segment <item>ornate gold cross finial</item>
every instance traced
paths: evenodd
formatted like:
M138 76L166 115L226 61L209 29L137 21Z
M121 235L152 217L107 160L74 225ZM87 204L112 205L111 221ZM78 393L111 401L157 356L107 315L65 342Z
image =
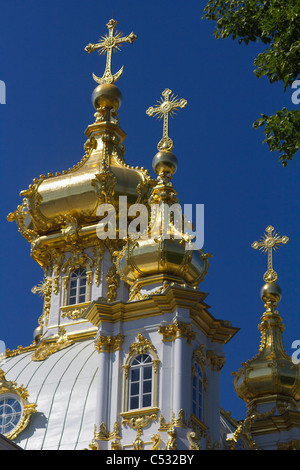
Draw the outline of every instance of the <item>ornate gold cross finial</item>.
M273 270L273 266L272 253L277 250L279 245L286 244L290 239L286 236L280 237L275 231L274 227L269 226L265 229L265 233L266 232L260 241L255 241L251 246L255 249L259 249L264 252L268 251L268 268L266 272L263 277L264 281L267 283L274 283L277 281L278 277L277 273Z
M149 117L150 116L156 115L159 119L164 118L163 125L163 136L157 146L158 150L162 150L171 151L173 148L173 143L172 139L168 136L168 121L169 115L172 116L178 108L183 108L187 105L187 101L184 99L177 100L177 97L173 95L171 89L165 89L162 93L163 99L161 101L157 101L159 106L153 107L149 107L146 113Z
M137 36L132 32L128 35L122 38L122 33L117 31L114 36L114 31L118 23L118 22L112 19L106 25L108 29L109 33L99 39L99 43L93 44L89 43L84 49L89 53L98 50L100 55L107 53L106 62L106 66L104 74L101 78L96 76L93 72L93 77L96 82L100 84L108 83L111 84L115 83L119 78L122 75L124 66L115 74L112 74L111 69L111 63L112 51L120 50L119 46L123 43L132 43L136 40Z

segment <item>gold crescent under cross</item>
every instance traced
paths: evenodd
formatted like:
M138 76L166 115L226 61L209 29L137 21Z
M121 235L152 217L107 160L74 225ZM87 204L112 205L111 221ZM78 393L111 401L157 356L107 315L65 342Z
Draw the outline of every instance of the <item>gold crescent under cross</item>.
M112 75L111 69L111 65L112 51L116 50L120 50L120 45L123 43L133 43L138 37L132 32L128 35L122 38L122 33L117 31L114 36L114 31L118 23L118 22L112 19L106 25L109 31L108 35L101 37L98 43L94 44L89 43L84 49L89 53L99 49L99 55L107 54L106 59L106 65L104 73L102 77L97 77L93 72L93 77L96 82L100 84L108 83L109 84L114 84L120 77L122 75L124 66L116 73Z

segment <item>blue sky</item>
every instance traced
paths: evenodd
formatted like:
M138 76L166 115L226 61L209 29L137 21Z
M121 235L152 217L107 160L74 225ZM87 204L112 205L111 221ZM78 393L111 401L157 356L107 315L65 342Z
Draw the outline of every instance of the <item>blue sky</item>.
M94 121L91 94L96 85L92 78L92 72L99 76L104 73L105 59L96 53L87 54L83 47L107 33L106 24L112 17L119 22L117 29L125 34L133 31L138 37L133 45L123 45L122 51L113 55L113 72L124 66L124 74L117 83L123 95L123 102L119 112L120 124L126 134L126 163L151 169L151 162L162 134L162 122L147 116L145 111L159 99L163 90L168 87L180 98L186 98L189 104L170 121L170 134L179 163L173 182L182 203L205 205L205 236L204 251L213 254L209 273L200 288L209 294L207 301L215 318L229 320L241 331L225 346L226 362L221 374L221 406L242 420L246 408L233 389L231 372L239 369L241 362L253 357L258 351L260 336L257 327L264 309L259 295L267 265L267 256L251 249L251 243L259 238L270 223L282 235L289 235L290 241L275 254L274 261L283 295L279 307L285 326L284 341L287 352L292 355L291 342L300 339L298 298L299 294L299 155L285 169L278 161L278 155L269 153L262 130L253 130L252 123L262 113L271 114L285 105L289 110L298 108L291 102L292 88L284 93L282 84L270 85L266 78L257 79L253 73L253 60L262 47L256 44L245 46L231 40L216 40L213 35L214 24L201 19L204 2L189 0L184 2L158 1L116 1L112 3L92 0L70 0L46 2L15 0L1 7L0 32L0 79L6 83L6 105L0 105L0 137L2 202L0 208L1 230L0 234L2 303L0 319L0 337L10 349L30 344L42 309L42 300L31 293L31 288L42 280L43 272L30 257L29 245L18 232L16 225L7 222L6 217L22 201L18 194L41 174L67 169L79 161L84 153L85 129Z

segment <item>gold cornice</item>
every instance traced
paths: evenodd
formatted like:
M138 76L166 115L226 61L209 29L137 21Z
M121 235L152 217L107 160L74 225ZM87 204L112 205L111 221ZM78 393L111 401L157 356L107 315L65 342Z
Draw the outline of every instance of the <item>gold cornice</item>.
M197 290L184 288L177 286L171 286L162 294L157 294L143 300L134 302L126 302L118 301L112 304L109 304L97 301L93 301L86 311L84 317L97 327L103 322L115 323L122 321L131 321L139 319L145 319L149 317L162 315L166 313L173 313L175 309L181 307L190 310L190 314L193 322L203 333L213 341L221 343L227 343L239 330L230 324L214 318L207 310L207 305L203 302L207 295Z
M89 328L89 329L73 332L68 333L68 339L73 342L82 341L89 339L93 339L98 331L97 328ZM20 345L15 349L11 350L6 348L5 357L7 358L12 357L28 352L34 352L38 348L39 344L34 342L30 345L24 347ZM56 341L57 335L53 335L42 342L50 344ZM56 326L48 327L54 329L59 328L59 325L54 325ZM71 326L75 323L70 323ZM61 326L67 326L66 324Z
M37 343L35 342L34 341L31 345L24 347L20 345L15 349L11 350L10 349L6 349L5 353L5 357L7 358L16 356L27 352L31 352L36 350L37 348Z
M253 437L266 434L284 432L288 431L293 428L300 428L300 411L288 410L283 413L284 414L274 416L270 416L264 419L255 419L251 426L251 433Z

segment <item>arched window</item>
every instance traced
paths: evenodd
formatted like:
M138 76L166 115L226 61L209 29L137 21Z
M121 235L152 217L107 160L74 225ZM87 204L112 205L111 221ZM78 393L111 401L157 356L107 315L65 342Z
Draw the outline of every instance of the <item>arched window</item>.
M86 269L80 268L71 272L70 276L69 287L68 304L71 305L82 303L86 301L87 281Z
M152 390L153 368L153 364L151 356L148 354L141 354L134 357L131 363L129 371L129 395L128 410L138 409L139 408L150 407L152 404Z
M196 362L194 365L194 370L192 382L192 412L194 416L200 420L203 420L203 376L201 368Z
M129 415L132 419L136 409L137 414L141 408L145 408L143 415L150 409L153 417L158 410L158 390L159 360L156 349L151 342L140 333L137 336L137 341L133 342L129 348L129 354L123 367L124 371L124 392L123 411L121 414L126 420Z

